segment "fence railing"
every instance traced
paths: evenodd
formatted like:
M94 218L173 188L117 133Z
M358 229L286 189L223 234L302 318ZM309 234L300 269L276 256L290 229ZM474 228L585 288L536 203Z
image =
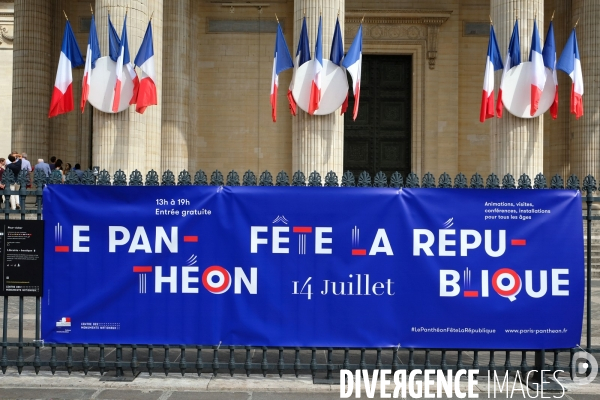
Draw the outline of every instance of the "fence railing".
M25 367L32 367L37 374L44 367L54 373L58 370L88 372L95 369L102 374L113 370L119 378L129 369L134 375L141 371L170 373L174 372L202 374L239 373L278 374L282 377L283 373L322 375L328 383L339 369L389 369L394 370L439 369L443 370L478 369L482 375L490 371L527 373L532 370L565 371L574 376L573 356L579 349L513 350L484 350L389 348L350 348L320 347L316 348L284 347L223 346L215 344L193 345L153 344L155 345L83 343L45 345L40 339L41 298L5 297L3 303L2 337L0 367L4 374L8 367L16 367L20 374ZM72 171L64 177L56 170L48 177L41 171L35 171L32 177L24 170L16 178L10 170L5 170L2 180L6 188L0 192L6 197L3 211L7 220L11 214L20 214L23 220L27 214L35 214L38 220L42 218L42 193L44 185L53 184L111 186L184 186L189 185L350 187L512 189L563 189L580 190L586 195L581 198L588 208L582 219L587 220L586 288L586 351L600 354L600 348L592 347L591 292L591 267L592 221L600 220L600 216L592 216L592 204L600 201L600 197L592 197L597 188L595 178L590 175L584 178L582 186L578 177L572 174L565 182L560 175L553 176L549 183L543 174L537 174L532 183L529 176L523 174L516 181L510 173L501 178L492 173L485 179L476 172L469 180L462 172L453 179L445 172L437 179L428 172L421 179L413 172L404 177L396 171L389 178L380 171L372 178L365 170L356 178L350 170L342 175L340 183L335 172L328 172L323 182L319 173L313 171L308 177L301 171L294 172L291 180L285 171L278 172L274 182L272 173L265 171L258 177L251 171L245 172L242 177L235 171L228 172L226 179L218 169L209 176L201 169L193 175L184 170L176 178L172 171L165 171L161 177L153 170L146 173L145 179L137 169L128 176L120 169L112 176L105 170L95 174L90 169L80 174ZM26 307L35 308L35 327L33 338L24 339ZM10 309L18 311L16 335L9 336L9 313ZM11 211L8 198L11 194L19 196L20 209ZM35 196L35 206L26 201L27 196ZM10 184L20 184L19 190L10 190Z

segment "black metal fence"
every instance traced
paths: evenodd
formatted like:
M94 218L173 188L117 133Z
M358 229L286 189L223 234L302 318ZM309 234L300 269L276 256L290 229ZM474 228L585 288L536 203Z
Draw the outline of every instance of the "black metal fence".
M32 367L37 374L42 368L52 371L84 371L115 372L117 377L129 370L135 375L139 372L158 373L231 374L277 374L281 377L284 373L322 375L328 382L339 369L389 369L393 370L438 369L444 370L478 369L482 375L488 371L528 373L533 370L565 371L574 375L573 355L580 349L513 350L478 350L390 348L345 348L323 347L316 348L229 346L218 344L194 345L160 344L151 345L74 343L45 345L40 339L41 298L5 297L3 303L2 336L0 366L3 373L10 367L16 367L20 374L25 367ZM3 211L7 220L13 214L20 214L21 219L26 219L27 214L34 214L37 219L42 219L42 188L49 184L95 185L102 186L165 186L184 185L356 187L496 189L563 189L580 190L585 194L582 198L588 209L583 218L587 222L586 287L586 352L600 353L600 348L592 348L591 287L591 275L592 221L600 219L592 214L592 204L600 201L600 197L592 197L597 188L595 178L590 175L584 178L582 186L577 176L571 175L566 182L557 174L548 182L544 175L538 173L533 182L525 173L516 181L509 173L501 179L492 173L485 180L477 172L469 180L461 172L453 180L447 173L442 174L437 182L431 173L424 174L420 183L417 174L411 173L404 178L397 171L388 178L382 171L373 178L366 172L362 172L357 179L350 171L343 174L340 184L335 173L329 171L323 183L319 173L313 171L308 178L301 170L294 173L291 180L285 171L278 172L274 182L271 172L264 171L258 179L252 171L245 172L240 183L240 175L232 170L226 177L218 170L212 173L209 181L205 172L199 170L193 175L183 170L177 177L170 171L165 171L159 181L158 173L152 170L143 179L142 172L134 170L127 181L127 175L119 169L112 177L106 170L95 174L88 169L79 175L74 170L64 177L56 170L47 178L42 171L35 171L32 178L23 170L16 178L10 170L5 170L3 177L5 203ZM34 337L24 341L25 308L30 308L35 318ZM11 210L8 199L9 195L18 195L20 209ZM16 337L9 337L9 323L17 323ZM18 322L9 319L9 313L18 315ZM11 191L10 184L20 184L20 189ZM34 205L26 200L28 196L36 196Z

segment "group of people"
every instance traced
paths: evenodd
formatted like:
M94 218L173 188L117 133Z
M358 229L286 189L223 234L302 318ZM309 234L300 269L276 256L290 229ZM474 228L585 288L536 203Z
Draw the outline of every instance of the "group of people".
M73 168L70 163L63 163L62 159L57 159L54 155L50 159L50 164L45 163L43 159L38 159L38 164L36 164L36 168L41 168L45 173L47 177L54 171L60 171L62 179L64 183L64 177L68 175L70 171L74 171L80 179L84 175L78 162Z
M6 169L10 169L16 178L22 170L28 171L29 179L27 187L31 187L32 172L37 169L42 170L45 174L48 178L53 171L60 171L63 182L65 177L72 169L81 178L83 172L80 168L80 164L77 164L72 168L70 163L66 163L54 156L51 157L48 165L41 157L33 167L28 160L28 155L24 152L20 153L13 151L8 155L8 159L0 158L0 189L4 190L5 186L2 182L3 175ZM19 199L19 195L10 195L10 206L12 210L20 209ZM19 190L19 183L10 184L10 190L13 191Z

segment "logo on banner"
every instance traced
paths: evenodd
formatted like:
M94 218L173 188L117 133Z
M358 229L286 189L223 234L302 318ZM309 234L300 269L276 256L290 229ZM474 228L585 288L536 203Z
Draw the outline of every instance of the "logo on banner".
M69 317L64 317L57 321L56 324L56 332L59 333L69 333L71 330L71 318Z

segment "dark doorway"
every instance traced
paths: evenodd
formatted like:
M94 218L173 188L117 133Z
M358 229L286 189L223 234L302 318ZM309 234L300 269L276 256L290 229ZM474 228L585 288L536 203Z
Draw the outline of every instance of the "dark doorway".
M344 120L344 172L350 170L357 178L362 171L366 171L373 177L378 171L383 171L388 178L397 170L405 179L411 168L411 118L412 56L390 55L363 55L362 74L358 115L356 121L352 121L354 102L354 96L350 94L348 108Z

